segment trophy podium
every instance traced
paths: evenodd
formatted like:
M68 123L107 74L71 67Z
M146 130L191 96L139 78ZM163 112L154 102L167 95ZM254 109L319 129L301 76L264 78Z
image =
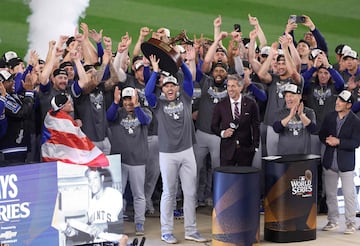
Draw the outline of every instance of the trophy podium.
M156 38L151 38L147 41L141 44L141 49L143 54L148 60L150 55L155 55L159 60L160 58L159 64L159 68L172 74L175 75L182 63L182 59L180 53L176 51L173 47L176 43L176 42L181 41L187 44L194 44L186 35L184 29L180 34L175 37L170 39L168 43Z

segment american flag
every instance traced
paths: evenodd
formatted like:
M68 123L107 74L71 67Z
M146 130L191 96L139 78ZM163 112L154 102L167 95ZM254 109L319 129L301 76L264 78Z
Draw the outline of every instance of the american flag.
M91 167L102 167L109 166L109 162L104 153L92 143L90 139L84 134L78 125L69 114L60 111L52 115L50 110L46 116L44 121L44 125L42 133L42 144L41 148L42 160L46 162L53 161L61 161L65 163L84 165Z

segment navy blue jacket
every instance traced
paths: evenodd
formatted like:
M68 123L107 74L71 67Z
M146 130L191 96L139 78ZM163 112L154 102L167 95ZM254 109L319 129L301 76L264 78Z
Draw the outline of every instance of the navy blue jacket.
M326 145L326 149L323 158L322 164L325 169L329 169L331 166L335 149L337 149L337 157L338 167L341 172L353 171L355 167L355 149L360 146L360 119L351 111L350 111L338 135L336 131L336 121L338 114L337 112L331 112L326 116L321 128L319 134L320 141ZM326 144L326 138L331 135L340 139L340 143L338 146L334 147Z

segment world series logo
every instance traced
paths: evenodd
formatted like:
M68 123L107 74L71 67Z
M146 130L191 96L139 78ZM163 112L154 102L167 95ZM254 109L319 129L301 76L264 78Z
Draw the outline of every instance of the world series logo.
M298 178L291 180L292 195L296 196L307 197L312 197L313 190L312 183L312 174L311 170L306 170L304 176L299 176Z

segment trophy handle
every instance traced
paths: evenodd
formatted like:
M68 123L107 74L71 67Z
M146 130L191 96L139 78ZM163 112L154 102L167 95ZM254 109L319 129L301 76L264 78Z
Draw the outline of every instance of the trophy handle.
M193 40L191 40L188 38L185 30L182 30L181 33L180 33L176 36L172 38L170 38L169 43L170 45L174 45L176 42L181 41L186 44L192 45L194 44Z

